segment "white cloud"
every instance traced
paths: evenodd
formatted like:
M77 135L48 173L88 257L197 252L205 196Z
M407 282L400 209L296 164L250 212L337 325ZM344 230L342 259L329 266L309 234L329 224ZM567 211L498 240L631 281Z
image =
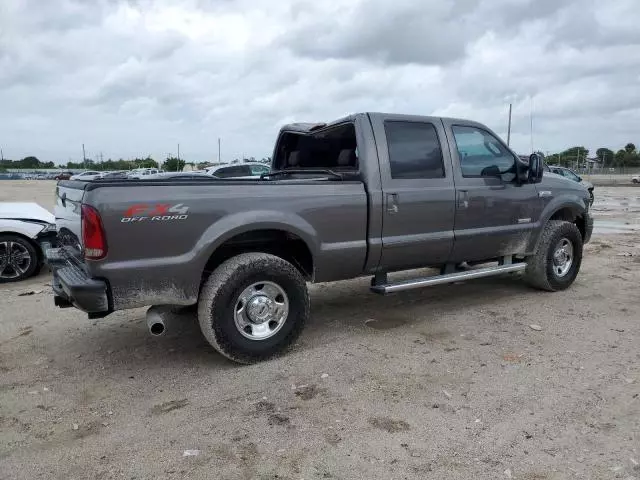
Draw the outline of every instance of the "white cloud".
M382 111L459 116L481 121L504 134L509 101L514 103L513 145L522 152L529 151L529 112L533 104L535 146L547 151L583 143L594 151L599 146L619 147L629 141L639 143L637 126L640 122L640 11L635 0L600 2L593 0L460 0L453 2L418 0L346 0L265 2L256 0L97 0L90 2L75 0L14 0L0 4L0 140L6 156L13 158L34 154L44 160L64 161L81 158L81 143L85 143L90 154L116 158L150 154L159 159L175 151L179 142L183 156L197 161L215 158L218 136L223 139L223 158L270 155L277 128L287 121L326 121L357 111Z

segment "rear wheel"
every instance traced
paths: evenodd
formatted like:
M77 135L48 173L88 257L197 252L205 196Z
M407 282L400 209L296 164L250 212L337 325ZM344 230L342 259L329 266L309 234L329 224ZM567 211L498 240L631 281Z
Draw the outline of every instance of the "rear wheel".
M0 283L16 282L31 277L39 271L40 265L38 254L35 246L28 240L22 237L15 235L5 234L0 236Z
M557 291L566 289L572 284L577 276L581 265L583 249L582 235L576 225L570 222L552 220L547 223L534 255L527 259L527 267L525 273L525 279L532 286L539 289L549 291Z
M279 257L261 253L245 253L227 260L214 271L202 287L198 305L198 319L204 336L215 349L228 358L239 363L253 363L273 357L284 351L298 338L309 315L309 302L305 279L293 265Z

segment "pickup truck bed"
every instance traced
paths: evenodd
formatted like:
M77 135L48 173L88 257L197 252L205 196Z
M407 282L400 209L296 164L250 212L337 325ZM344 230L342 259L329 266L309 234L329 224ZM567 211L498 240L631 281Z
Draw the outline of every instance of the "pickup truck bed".
M61 182L57 190L66 193L65 202L58 194L56 209L61 238L67 242L67 256L79 260L81 251L77 246L81 237L80 206L81 198L89 199L100 212L103 227L108 233L109 261L77 262L73 264L85 270L90 278L107 279L111 289L112 311L158 304L190 305L196 303L201 282L201 275L210 259L219 246L235 238L234 244L249 244L264 241L282 242L282 255L294 254L309 279L319 282L349 278L361 275L367 263L367 196L362 182L348 181L233 181L204 179L196 181L165 181ZM261 238L241 235L248 231L260 231ZM282 225L287 225L286 239L281 233ZM316 259L312 267L309 256Z
M213 346L232 359L244 362L261 360L282 351L295 340L309 312L305 282L328 282L372 274L372 291L381 293L523 270L531 285L547 290L567 289L579 272L583 244L590 239L589 193L580 185L550 173L543 175L542 159L535 155L524 162L484 125L465 120L369 113L350 116L329 124L296 124L283 127L274 148L272 172L258 180L230 180L184 177L165 180L61 181L56 190L56 219L61 248L50 253L57 305L77 307L98 318L117 310L143 306L198 305L202 331ZM387 273L421 267L439 267L442 276L399 283L390 282ZM497 263L467 272L458 268L463 261L471 265ZM160 323L157 311L151 317Z

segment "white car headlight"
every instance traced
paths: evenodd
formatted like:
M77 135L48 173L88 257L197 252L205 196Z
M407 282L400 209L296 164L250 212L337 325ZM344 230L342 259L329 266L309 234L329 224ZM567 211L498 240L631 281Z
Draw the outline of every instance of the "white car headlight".
M47 224L41 233L56 232L56 225L54 224Z

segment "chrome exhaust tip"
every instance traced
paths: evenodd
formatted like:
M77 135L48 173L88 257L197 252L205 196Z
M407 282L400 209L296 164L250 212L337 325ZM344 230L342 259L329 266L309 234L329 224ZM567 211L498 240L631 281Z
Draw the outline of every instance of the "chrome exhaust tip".
M164 312L158 307L149 307L146 316L147 327L151 336L160 336L166 333L166 325L164 316Z

